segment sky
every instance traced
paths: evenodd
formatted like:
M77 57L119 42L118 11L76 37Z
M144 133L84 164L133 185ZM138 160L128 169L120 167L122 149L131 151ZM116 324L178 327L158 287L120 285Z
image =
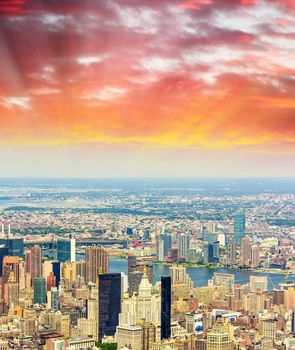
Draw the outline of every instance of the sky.
M295 177L295 0L9 0L0 0L0 138L1 176L142 177Z

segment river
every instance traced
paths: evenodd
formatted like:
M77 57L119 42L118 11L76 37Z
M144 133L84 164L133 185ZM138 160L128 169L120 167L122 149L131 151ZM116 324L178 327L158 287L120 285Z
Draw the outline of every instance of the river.
M195 287L206 286L208 285L208 280L213 277L214 272L230 273L235 275L235 284L244 284L249 283L250 275L264 276L268 276L268 287L270 291L274 288L277 288L279 283L283 283L286 276L285 274L274 273L270 273L247 271L225 268L216 268L194 267L187 267L187 271L191 278L194 283ZM109 268L110 272L124 272L126 275L128 272L128 268L127 259L111 258L109 262ZM169 266L162 264L154 264L153 270L154 276L154 282L160 281L161 276L169 276ZM80 260L85 258L84 254L77 254L75 259ZM55 252L46 251L46 255L55 258ZM295 281L295 275L290 275L289 278L290 281Z
M208 279L212 279L214 272L230 273L235 275L235 284L244 284L249 283L250 275L264 276L268 276L268 282L269 290L271 290L275 287L278 287L278 284L284 282L285 274L267 273L248 271L244 271L226 268L216 268L194 267L187 267L187 271L191 278L194 283L195 287L206 286L208 285ZM126 275L128 270L127 259L110 259L109 268L111 272L124 272ZM154 264L153 270L154 274L154 283L160 280L161 276L169 276L169 266L161 264ZM293 275L289 276L289 281L295 281L295 276Z

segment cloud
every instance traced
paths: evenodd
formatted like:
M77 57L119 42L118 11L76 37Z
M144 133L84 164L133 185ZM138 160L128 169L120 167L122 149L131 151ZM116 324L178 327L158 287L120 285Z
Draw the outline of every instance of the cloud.
M102 56L82 56L77 58L77 60L78 64L86 66L90 66L89 65L101 62L105 59L105 56L101 55Z
M8 97L3 97L1 100L1 104L5 107L10 109L13 108L17 108L22 110L27 111L31 110L32 108L29 97L19 96L12 96Z
M92 91L87 92L82 95L82 99L90 100L109 101L117 100L118 99L125 95L127 91L125 88L119 87L110 86L106 86L99 89Z

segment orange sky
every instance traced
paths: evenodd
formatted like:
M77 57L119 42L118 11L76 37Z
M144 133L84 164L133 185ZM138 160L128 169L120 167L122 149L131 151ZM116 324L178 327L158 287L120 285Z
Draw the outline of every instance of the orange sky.
M0 0L0 116L1 120L0 157L13 165L2 172L2 176L46 176L100 176L146 176L210 176L218 167L217 176L295 176L295 90L295 1L223 0L105 0L15 0L8 3ZM43 173L36 164L45 157L48 161ZM178 161L182 171L174 171ZM83 161L83 171L76 165ZM97 166L97 162L102 162L103 171ZM158 170L165 163L165 170ZM23 157L28 161L23 165Z

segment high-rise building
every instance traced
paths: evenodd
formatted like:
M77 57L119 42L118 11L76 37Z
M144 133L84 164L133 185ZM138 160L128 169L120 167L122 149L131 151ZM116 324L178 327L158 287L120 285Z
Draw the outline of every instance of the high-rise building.
M20 274L19 269L20 264L20 260L18 256L5 256L3 259L2 270L2 274L3 276L2 281L4 280L5 282L5 277L9 278L9 271L12 271L14 274L14 276L16 283L19 283L19 278Z
M220 245L219 241L215 241L211 244L213 244L213 257L214 263L217 263L218 265L219 261L219 257Z
M272 339L274 340L276 336L277 327L277 323L276 320L272 319L263 319L259 322L261 323L262 335L262 336L266 338Z
M109 263L109 258L108 253L106 249L100 246L93 246L91 247L86 249L86 256L85 260L86 264L86 283L91 282L95 283L98 277L99 272L100 273L104 273L104 274L108 273Z
M163 277L162 275L161 280L161 339L169 339L171 336L171 277Z
M251 250L251 266L254 268L258 267L260 263L260 259L259 248L257 245L252 245Z
M55 310L59 310L59 292L57 288L55 287L54 286L51 290L51 309Z
M291 323L291 332L294 333L295 333L295 309L292 310Z
M167 257L169 251L172 247L172 236L169 234L162 234L157 237L157 260L159 261L163 261L165 257Z
M156 242L156 251L157 261L163 261L165 256L164 253L164 241L159 237L161 236L158 236Z
M209 243L204 246L204 263L207 264L214 263L213 248L213 244L211 243Z
M234 326L227 322L218 322L220 323L216 323L213 327L212 330L207 333L207 350L232 350L233 348L233 338Z
M38 278L42 277L42 249L40 246L36 245L34 246L29 248L30 254L27 255L30 255L30 270L27 272L30 272L32 281L35 279L33 278Z
M244 236L241 241L240 258L240 265L245 266L250 266L251 258L251 241L249 236Z
M267 291L268 280L267 276L263 276L251 275L250 278L250 291L256 291L258 290L263 291Z
M13 305L18 305L19 299L19 284L15 282L14 274L11 270L7 283L4 286L4 299L7 305L10 307Z
M180 257L186 258L187 256L187 251L190 247L190 236L187 234L180 234L178 238L178 253Z
M6 245L2 244L0 246L0 277L2 274L2 266L4 257L8 255L8 249Z
M46 302L46 283L45 278L35 278L33 282L34 290L34 304L45 304Z
M101 343L103 336L112 336L116 333L116 328L119 322L119 314L121 310L121 273L108 273L106 274L99 274L98 277L98 338Z
M241 212L239 212L235 215L234 222L234 239L237 245L240 245L241 243L242 238L245 236L245 232L246 222L245 213Z
M215 272L213 276L213 282L214 286L225 286L227 291L227 293L232 294L234 293L234 289L235 281L234 274L230 274L222 273Z
M236 248L236 243L234 239L231 239L227 246L228 250L228 265L230 265L231 266L236 264L237 253Z
M47 291L49 291L54 287L56 287L56 278L53 273L54 272L50 272L48 276L47 275L46 287Z
M67 261L74 262L76 258L75 256L76 254L76 242L75 238L72 238L72 237L68 239L58 239L57 242L57 260L60 262L65 262Z
M59 286L61 273L60 266L60 262L58 261L53 261L52 264L52 269L53 273L56 278L56 287L58 287Z
M9 238L1 238L0 241L0 245L4 245L7 247L8 251L8 255L13 256L17 256L21 258L23 258L24 252L24 242L23 238L18 238L13 237Z
M148 279L151 284L153 283L153 265L149 264L146 264L146 262L142 260L136 259L136 257L133 257L129 256L128 259L128 279L129 293L131 297L135 291L137 294L139 286L139 285L143 276L143 272L145 271L147 275Z

